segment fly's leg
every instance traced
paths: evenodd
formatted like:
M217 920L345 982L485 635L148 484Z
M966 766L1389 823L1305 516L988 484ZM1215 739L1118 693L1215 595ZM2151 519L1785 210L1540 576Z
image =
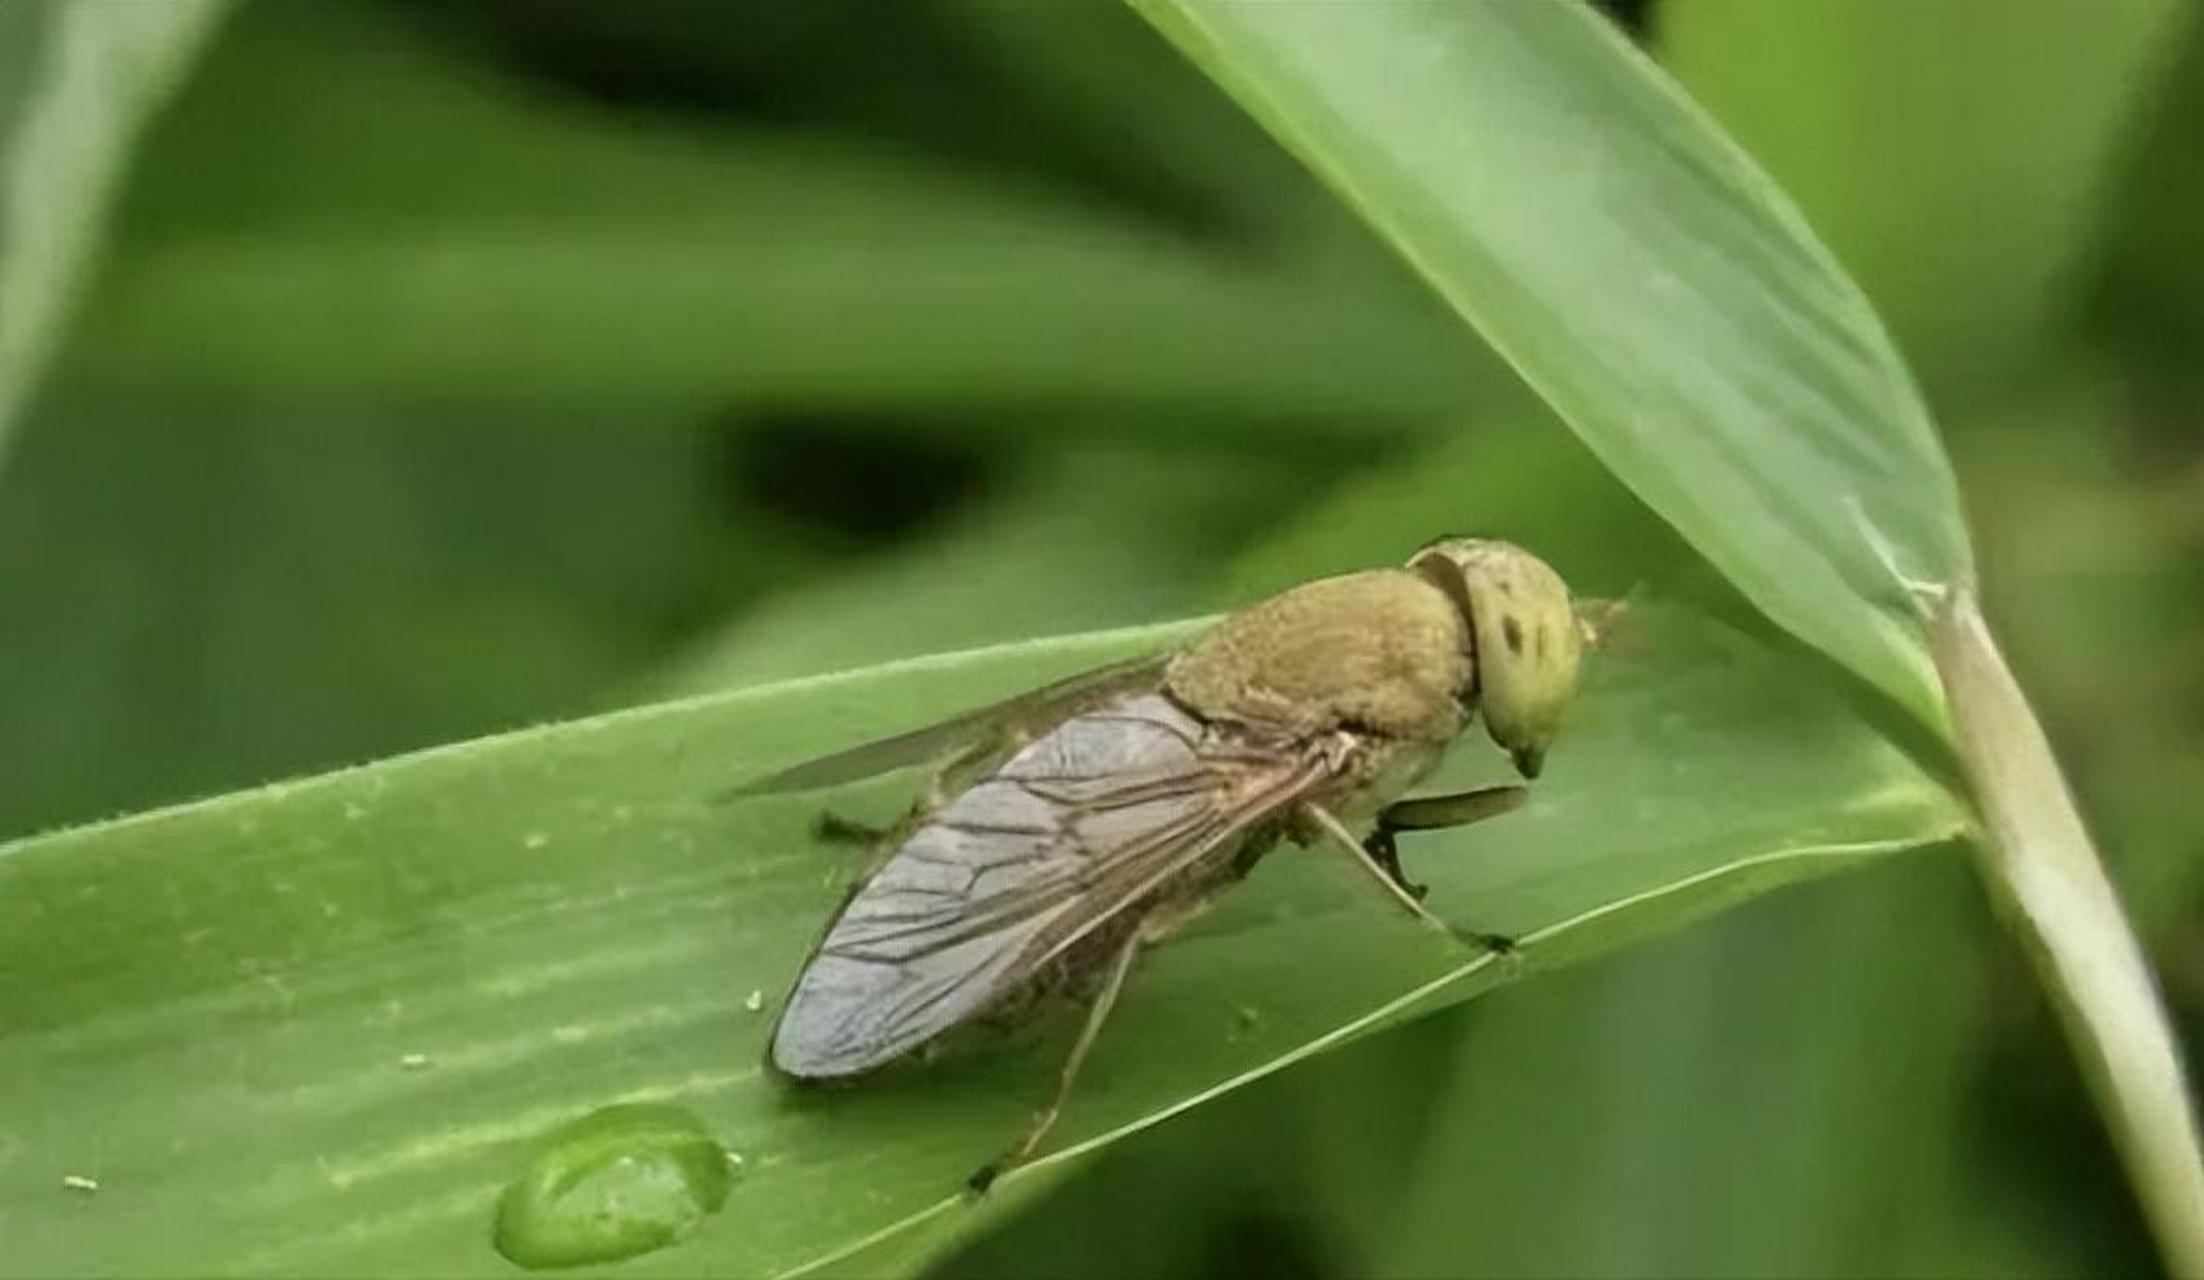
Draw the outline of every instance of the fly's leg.
M1359 841L1331 811L1313 802L1303 802L1300 809L1316 829L1344 851L1404 910L1421 922L1450 936L1502 955L1515 951L1514 941L1501 935L1455 929L1431 914L1420 903L1421 892L1407 883L1400 870L1393 835L1399 831L1461 825L1508 811L1523 802L1522 788L1507 787L1404 802L1385 811L1407 808L1393 823L1381 815L1377 831L1369 842ZM1440 820L1451 813L1452 821Z
M1467 825L1513 811L1528 801L1528 790L1520 786L1502 786L1450 794L1401 800L1379 812L1372 842L1382 841L1384 853L1378 860L1420 900L1424 895L1424 887L1407 885L1399 866L1395 837L1399 832L1447 829ZM1470 931L1456 931L1463 937L1501 955L1511 954L1517 949L1513 940L1501 934Z
M1467 825L1517 809L1528 801L1528 789L1517 784L1450 794L1401 800L1389 805L1378 814L1378 830L1392 833L1452 828Z
M871 846L881 843L889 835L889 829L875 826L841 816L829 810L821 810L814 822L814 834L820 840L834 843Z
M1007 729L981 737L941 765L930 780L920 803L921 810L931 812L947 804L953 797L991 772L996 765L1007 759L1030 740L1030 734Z
M984 1194L1001 1174L1028 1160L1057 1119L1084 1062L1110 1012L1147 935L1145 928L1134 928L1128 934L1112 958L1102 986L1091 1004L1085 1023L1061 1071L1056 1089L1047 1106L1037 1114L1015 1144L972 1175L967 1184L974 1193Z
M1364 843L1365 850L1403 888L1420 901L1426 896L1427 887L1408 882L1399 861L1396 838L1399 832L1443 829L1466 825L1518 809L1528 798L1527 789L1519 786L1503 786L1458 793L1398 801L1378 813L1374 830Z
M1025 743L1026 735L1013 731L983 736L940 765L929 780L925 792L900 821L887 825L874 825L838 815L830 810L821 812L814 821L814 835L822 841L884 849L894 837L915 827L925 815L939 810L959 792L983 777L993 766Z
M1417 899L1352 833L1329 809L1312 801L1304 801L1299 809L1315 829L1349 854L1356 865L1366 873L1401 907L1417 920L1443 933L1453 934L1449 927L1425 909Z
M1362 843L1363 849L1385 874L1391 880L1420 903L1428 895L1428 886L1409 881L1400 863L1395 830L1385 825L1382 812L1379 817L1379 824Z

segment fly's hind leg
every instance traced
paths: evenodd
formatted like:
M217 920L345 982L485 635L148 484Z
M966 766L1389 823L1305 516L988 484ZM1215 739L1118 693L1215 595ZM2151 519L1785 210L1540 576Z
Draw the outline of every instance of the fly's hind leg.
M966 1184L973 1193L984 1194L1001 1174L1029 1159L1058 1118L1084 1062L1108 1016L1143 945L1151 935L1145 923L1130 930L1111 956L1101 985L1093 999L1080 1034L1062 1068L1056 1089L1046 1107L1038 1112L1013 1146L973 1174Z

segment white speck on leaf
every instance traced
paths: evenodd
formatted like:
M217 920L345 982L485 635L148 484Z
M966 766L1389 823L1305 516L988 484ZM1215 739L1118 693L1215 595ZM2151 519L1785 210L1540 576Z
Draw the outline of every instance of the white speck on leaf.
M525 836L523 843L525 847L531 850L537 850L546 847L549 842L549 837L541 832L531 832Z
M65 1190L87 1194L96 1193L100 1185L96 1179L81 1175L70 1174L62 1176L61 1183Z
M427 1068L432 1061L426 1053L413 1052L403 1055L399 1061L399 1065L406 1070L419 1070Z
M764 995L761 989L753 989L744 1002L745 1009L753 1013L761 1011L764 1004Z

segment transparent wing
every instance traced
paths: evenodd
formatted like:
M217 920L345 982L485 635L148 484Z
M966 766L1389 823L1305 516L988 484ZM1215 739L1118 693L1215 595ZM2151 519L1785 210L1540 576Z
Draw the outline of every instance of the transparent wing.
M1158 693L1130 696L1066 720L930 816L847 903L800 978L775 1032L773 1062L792 1076L825 1077L854 1074L891 1061L985 1008L1074 942L1226 840L1285 808L1326 777L1328 767L1312 753L1237 749Z
M849 783L894 770L939 761L997 733L1022 729L1030 731L1062 718L1081 704L1133 688L1156 686L1167 656L1149 655L1074 675L1056 683L908 732L867 742L739 784L721 795L721 800L732 801L759 795L796 793Z

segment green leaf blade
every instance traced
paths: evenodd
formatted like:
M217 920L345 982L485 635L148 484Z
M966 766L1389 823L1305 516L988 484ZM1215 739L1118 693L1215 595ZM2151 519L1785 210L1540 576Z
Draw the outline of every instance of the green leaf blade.
M621 1264L634 1272L765 1274L877 1255L911 1266L987 1217L958 1204L960 1180L1014 1131L1048 1081L1075 1020L1060 1015L949 1061L850 1091L787 1093L758 1067L774 1006L862 855L813 842L810 825L822 804L864 821L892 816L918 785L909 773L813 795L713 804L727 782L1177 640L1186 624L924 659L655 707L427 752L303 782L0 846L0 1088L12 1102L0 1149L0 1224L24 1270L58 1274L464 1274L502 1269L489 1240L496 1199L547 1133L606 1104L653 1101L691 1109L743 1163L725 1207L679 1246ZM1649 608L1642 655L1604 661L1532 807L1491 828L1430 836L1405 852L1444 918L1529 939L1518 966L1469 956L1390 912L1334 860L1282 849L1218 909L1143 964L1067 1115L1054 1163L1011 1175L1008 1200L1067 1159L1303 1057L1540 967L1666 928L1773 885L1949 838L1961 822L1945 794L1780 657L1709 624ZM1481 743L1465 743L1435 786L1495 776L1505 763ZM65 1192L63 1175L96 1179L98 1193Z
M1913 583L1965 581L1972 572L1952 474L1917 392L1872 312L1775 187L1666 80L1590 13L1576 4L1238 5L1207 0L1135 0L1139 7L1361 211L1569 422L1609 466L1779 622L1940 727L1941 701L1917 620Z

